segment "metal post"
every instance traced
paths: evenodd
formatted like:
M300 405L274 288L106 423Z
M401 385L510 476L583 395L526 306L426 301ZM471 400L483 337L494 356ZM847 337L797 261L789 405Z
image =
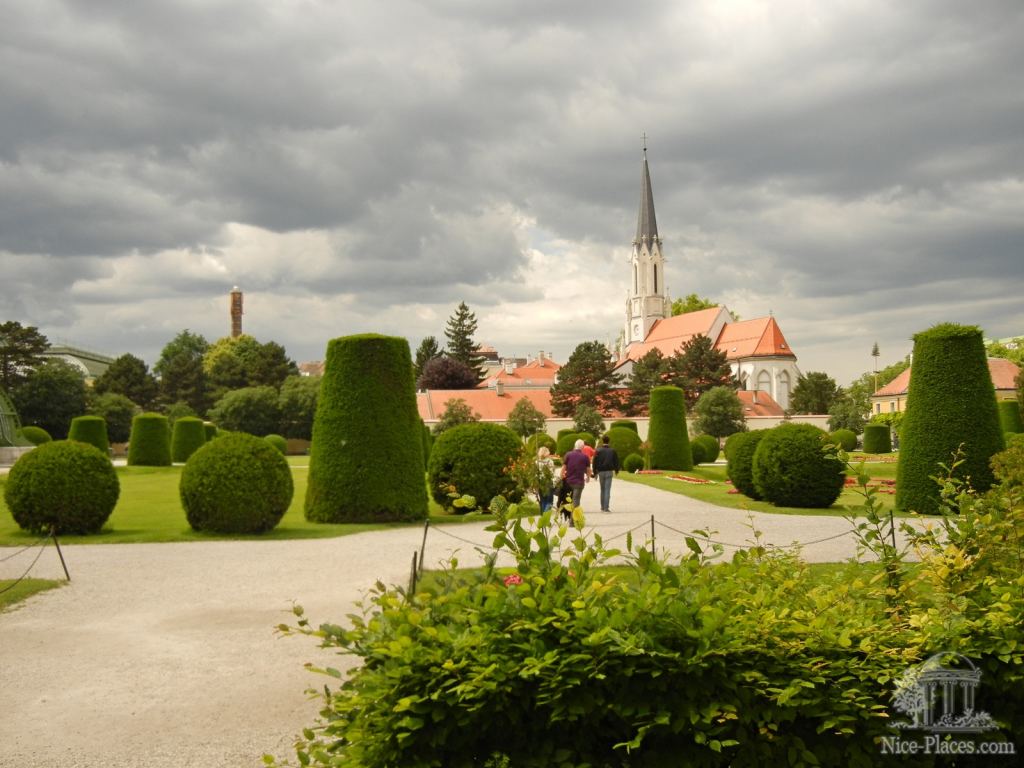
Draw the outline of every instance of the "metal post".
M51 535L59 556L67 581L70 581L70 577L57 537L55 527L51 529Z
M895 531L894 518L892 508L889 511L890 522L890 526L892 545L894 552L896 551L896 542Z
M429 518L425 521L422 542L419 557L418 573L422 575L424 559L425 547L429 525Z
M418 553L414 551L412 559L412 564L409 589L409 595L410 597L415 594L417 582L417 559Z
M656 557L655 540L655 518L653 514L651 516L651 549L652 557Z

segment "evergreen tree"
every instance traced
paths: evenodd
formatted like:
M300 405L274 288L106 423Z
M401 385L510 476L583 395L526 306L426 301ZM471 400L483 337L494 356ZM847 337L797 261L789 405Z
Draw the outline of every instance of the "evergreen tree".
M632 371L626 383L627 392L623 401L623 409L628 416L641 416L647 413L651 388L663 385L668 371L668 363L658 348L653 348L633 363Z
M695 426L699 432L718 438L726 437L737 432L747 431L742 403L734 390L726 386L714 387L703 394L696 403L694 410L698 417Z
M159 390L159 385L143 360L130 354L124 354L116 359L103 374L96 379L93 388L94 392L99 395L109 393L123 395L144 410L148 410L154 406ZM115 442L123 441L110 438Z
M50 346L46 337L33 326L23 326L17 321L8 321L0 324L0 387L11 394L16 386L25 380L30 371L38 366L44 360L41 356Z
M468 366L475 374L477 384L485 379L485 373L481 365L484 359L476 352L479 346L474 339L474 335L477 329L477 321L474 314L469 309L465 302L461 302L447 322L445 333L447 340L447 352L448 356Z
M604 345L596 340L579 344L558 372L558 379L551 389L551 401L553 414L565 417L573 416L580 405L587 405L600 411L618 407L620 400L620 393L613 389L621 380L620 376L612 373L614 366L610 353Z
M415 354L414 365L414 376L417 381L423 373L426 363L433 359L441 356L442 352L435 337L431 335L424 338L418 348Z
M789 411L793 413L804 414L826 414L842 393L835 381L824 372L810 372L800 375L791 395Z
M684 391L687 409L692 409L702 394L715 386L726 386L735 389L737 385L725 352L716 349L711 339L703 334L697 334L683 344L673 357L668 359L666 380L669 385L676 386Z
M525 438L545 429L546 421L545 417L526 396L520 398L510 412L505 425L520 437Z
M160 398L164 404L172 404L181 401L185 402L198 414L205 414L209 403L208 384L203 365L204 356L210 346L202 335L192 333L186 329L180 333L163 348L159 359L154 366L154 372L160 379Z

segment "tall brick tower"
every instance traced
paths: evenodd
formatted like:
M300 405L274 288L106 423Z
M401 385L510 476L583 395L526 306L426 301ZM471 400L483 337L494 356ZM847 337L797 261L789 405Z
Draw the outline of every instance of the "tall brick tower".
M242 291L236 286L231 290L230 299L231 333L232 338L236 338L242 334L243 296Z

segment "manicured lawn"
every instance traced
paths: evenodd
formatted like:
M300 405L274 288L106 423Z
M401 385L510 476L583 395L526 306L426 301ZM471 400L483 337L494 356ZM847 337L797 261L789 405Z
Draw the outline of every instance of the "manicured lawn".
M846 516L860 514L864 499L856 490L849 488L844 490L835 504L827 509L813 509L786 507L778 507L763 501L756 501L738 493L729 493L733 486L727 482L726 465L701 465L688 472L667 472L663 475L642 475L619 473L619 478L687 496L722 507L779 514L785 514ZM896 464L867 463L864 470L870 477L880 479L895 479ZM671 473L711 480L711 484L693 484L667 478ZM887 511L892 508L894 496L880 492L876 497L882 510Z
M0 593L0 612L7 610L11 606L24 600L34 594L61 586L67 582L39 579L29 579L23 580L11 589ZM0 591L5 590L14 580L0 580Z
M401 524L320 524L306 521L302 511L308 474L308 457L289 457L295 488L292 503L280 523L273 531L257 536L223 536L193 531L188 524L180 502L178 487L182 467L117 467L121 490L118 504L102 532L92 536L69 536L60 538L61 544L200 541L224 539L255 539L262 540L333 537L386 528ZM37 535L24 532L17 526L3 501L3 487L7 476L0 476L0 546L18 546L37 539ZM465 517L445 515L441 507L430 501L431 520L460 523Z

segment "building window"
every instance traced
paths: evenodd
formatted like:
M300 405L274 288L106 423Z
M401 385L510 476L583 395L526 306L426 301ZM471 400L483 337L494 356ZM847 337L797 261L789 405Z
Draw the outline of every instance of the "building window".
M875 406L875 413L880 415L881 411L881 403L876 403Z
M896 410L896 405L895 401L890 401L889 405L890 407L890 412L895 412Z
M634 287L634 294L638 293L638 278L637 267L634 263L633 269Z
M657 294L658 292L658 271L656 263L654 266L653 277L654 293Z

